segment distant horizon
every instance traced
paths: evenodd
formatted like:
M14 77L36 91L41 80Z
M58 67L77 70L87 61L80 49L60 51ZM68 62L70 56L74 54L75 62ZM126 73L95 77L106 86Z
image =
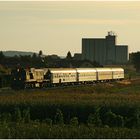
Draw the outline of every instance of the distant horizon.
M82 43L82 38L104 38L107 34L108 31L114 31L117 35L117 44L119 45L123 44L128 45L129 49L129 53L139 51L140 42L139 39L140 33L139 29L140 21L140 1L104 1L100 2L94 1L0 1L0 20L1 18L0 27L0 38L1 38L0 42L1 50L4 51L16 51L39 52L39 50L42 50L44 54L49 55L55 54L59 56L65 56L69 50L74 56L74 53L81 53Z
M0 50L1 51L5 53L6 52L15 52L19 53L17 52L22 53L22 52L25 53L34 53L39 54L39 52L28 51L24 51L12 50L6 50L4 51ZM67 52L65 56L63 55L51 54L45 54L43 53L44 56L52 55L56 55L60 57L66 57L66 56L68 52Z
M11 51L16 52L21 52L30 53L34 53L39 54L39 52L28 51L24 51L14 50L3 50L5 51L0 50L0 51L5 52L13 52ZM67 51L65 55L52 54L54 53L50 54L45 54L43 51L43 55L47 56L50 55L56 55L60 57L66 57L66 56L68 52ZM129 54L133 53L140 52L140 51L137 51L133 52L129 52L128 56L129 58ZM71 55L73 56L71 57L73 57L75 53ZM77 54L81 54L83 53L79 53ZM71 51L70 50L70 52L71 52Z

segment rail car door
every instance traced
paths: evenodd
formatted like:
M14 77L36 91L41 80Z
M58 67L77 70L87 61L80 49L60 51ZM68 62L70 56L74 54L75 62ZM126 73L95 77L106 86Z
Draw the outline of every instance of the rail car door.
M79 72L77 72L76 75L76 82L79 82Z

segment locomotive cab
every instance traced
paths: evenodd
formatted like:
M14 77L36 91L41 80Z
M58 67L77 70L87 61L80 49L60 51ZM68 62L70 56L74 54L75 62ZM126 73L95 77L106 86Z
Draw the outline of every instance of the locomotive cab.
M22 68L15 68L17 69L13 69L11 72L11 88L14 89L24 89L25 87L26 73L24 69Z

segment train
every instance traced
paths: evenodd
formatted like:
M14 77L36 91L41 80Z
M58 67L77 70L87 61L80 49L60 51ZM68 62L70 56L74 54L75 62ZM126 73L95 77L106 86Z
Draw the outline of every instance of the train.
M20 68L16 68L11 71L11 88L14 89L15 89L34 88L39 87L39 88L57 86L68 85L85 84L101 82L105 82L119 80L123 80L124 78L124 69L122 68L42 68L38 69L34 68L26 69Z

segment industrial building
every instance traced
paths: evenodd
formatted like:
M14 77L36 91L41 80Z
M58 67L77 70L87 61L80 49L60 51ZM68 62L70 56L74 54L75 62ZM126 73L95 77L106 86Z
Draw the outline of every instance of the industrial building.
M116 45L116 36L112 31L107 33L109 34L104 38L83 38L82 41L82 59L85 60L89 60L93 62L95 61L98 62L103 65L110 65L119 64L123 64L127 63L128 59L128 45Z

